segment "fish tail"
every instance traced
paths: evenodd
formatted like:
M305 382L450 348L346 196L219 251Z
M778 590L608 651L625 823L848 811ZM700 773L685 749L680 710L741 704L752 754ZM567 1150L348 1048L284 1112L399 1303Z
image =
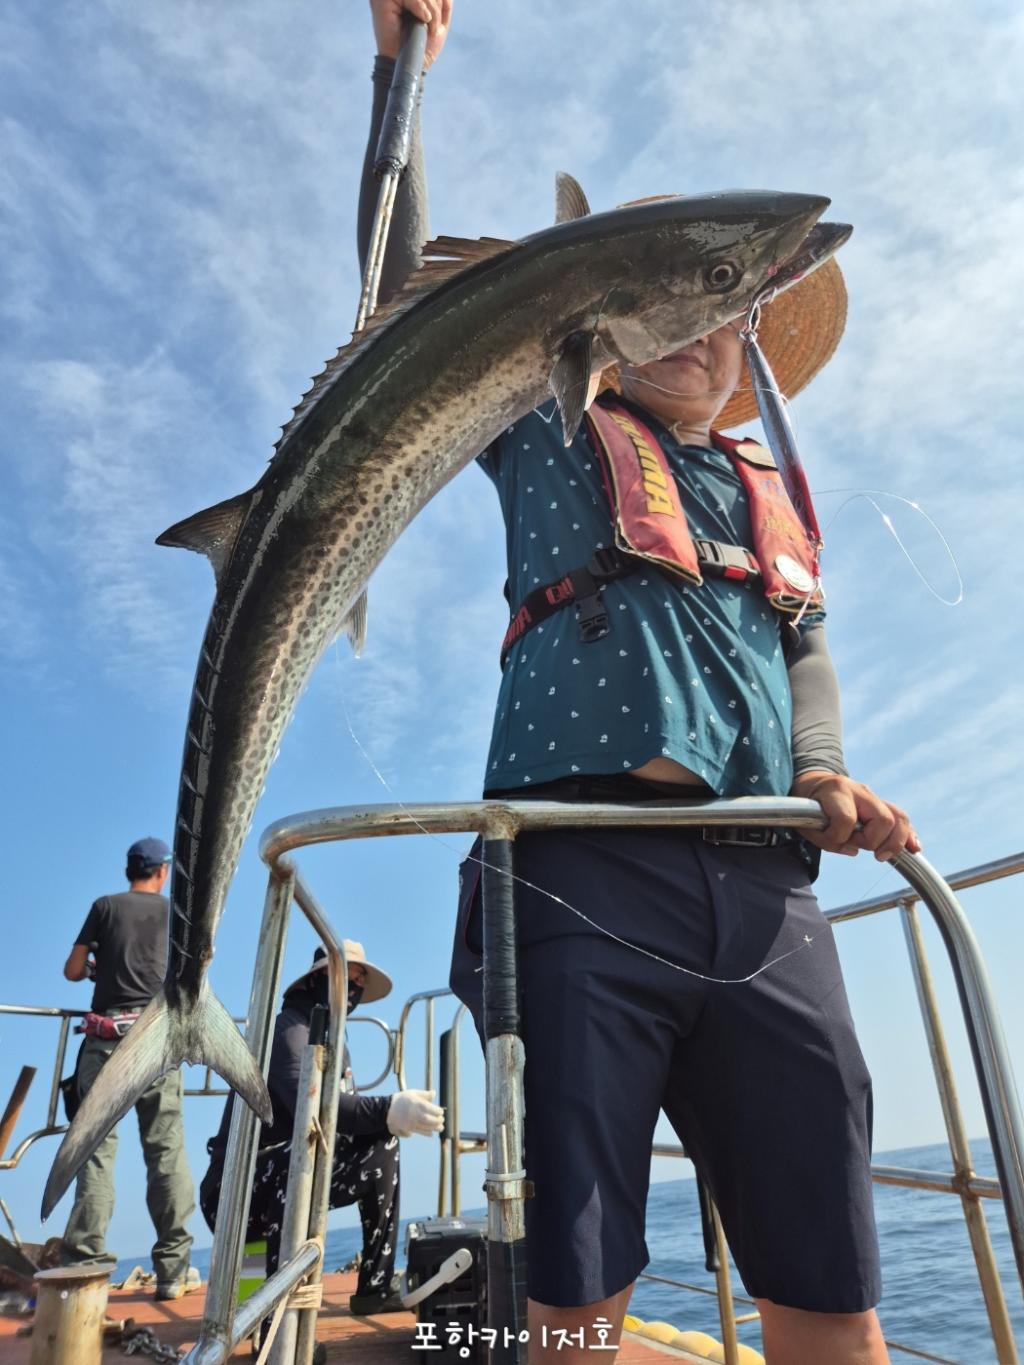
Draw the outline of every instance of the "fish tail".
M115 1049L86 1094L60 1146L45 1187L41 1215L45 1220L103 1139L154 1082L186 1061L212 1067L267 1124L273 1120L270 1098L261 1070L228 1011L206 985L195 1002L170 1004L162 988Z

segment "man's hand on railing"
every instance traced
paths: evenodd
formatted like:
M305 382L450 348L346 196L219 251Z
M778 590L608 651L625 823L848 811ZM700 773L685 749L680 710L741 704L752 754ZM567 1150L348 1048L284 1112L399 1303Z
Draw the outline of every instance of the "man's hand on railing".
M422 1090L403 1090L392 1096L387 1115L387 1127L395 1137L408 1137L414 1134L429 1136L440 1131L444 1124L444 1110L434 1103L435 1092Z
M823 771L804 772L794 780L790 795L818 801L829 822L824 830L801 830L802 837L825 850L852 856L863 850L872 852L878 861L889 861L904 849L910 852L920 852L922 846L906 812L875 794L864 784L845 776Z

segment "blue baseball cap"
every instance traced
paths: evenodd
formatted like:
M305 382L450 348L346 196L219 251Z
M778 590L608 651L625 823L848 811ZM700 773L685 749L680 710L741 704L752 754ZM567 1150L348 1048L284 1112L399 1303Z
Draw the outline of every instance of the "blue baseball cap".
M153 837L145 837L132 844L127 853L127 862L147 867L160 865L170 862L172 855L168 846L161 839Z

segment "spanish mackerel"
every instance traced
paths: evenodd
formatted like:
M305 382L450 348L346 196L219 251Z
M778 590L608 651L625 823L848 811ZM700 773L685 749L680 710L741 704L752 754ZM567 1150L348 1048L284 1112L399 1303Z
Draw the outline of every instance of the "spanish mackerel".
M568 443L582 419L590 377L611 362L644 363L674 351L743 313L771 276L774 284L829 201L819 196L768 192L732 192L659 200L592 216L576 182L559 177L557 225L518 241L440 239L424 248L424 264L399 294L328 364L288 423L268 468L256 486L169 529L158 540L208 554L218 588L200 653L187 724L174 843L168 963L165 984L118 1047L85 1098L58 1152L43 1198L45 1218L104 1135L157 1077L187 1061L211 1066L267 1121L272 1117L268 1093L256 1061L206 980L217 924L266 776L299 694L328 642L342 629L359 645L365 629L365 590L369 578L399 534L431 498L499 433L554 392Z

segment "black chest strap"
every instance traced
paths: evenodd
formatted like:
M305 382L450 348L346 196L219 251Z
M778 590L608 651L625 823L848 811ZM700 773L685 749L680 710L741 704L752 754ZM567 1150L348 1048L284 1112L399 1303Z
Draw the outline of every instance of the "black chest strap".
M608 583L643 569L656 571L657 566L644 559L627 554L616 547L598 549L586 565L572 570L559 580L533 589L514 611L501 646L500 664L502 668L513 645L531 629L572 603L576 604L580 640L584 643L592 643L610 634L610 622L599 591ZM741 582L761 575L754 555L746 548L703 539L695 539L694 543L702 573L712 577L726 577Z

